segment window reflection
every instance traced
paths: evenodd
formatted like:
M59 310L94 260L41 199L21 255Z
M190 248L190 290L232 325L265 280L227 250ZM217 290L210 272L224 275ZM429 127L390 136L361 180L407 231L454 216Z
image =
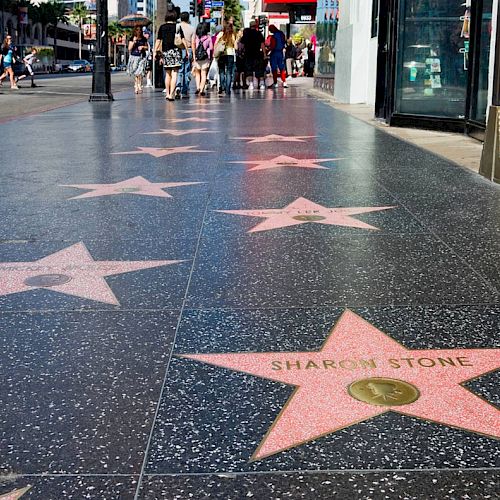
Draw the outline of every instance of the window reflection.
M467 84L470 13L463 0L402 0L399 23L399 35L400 45L397 68L396 111L409 114L463 118L465 114L465 108Z

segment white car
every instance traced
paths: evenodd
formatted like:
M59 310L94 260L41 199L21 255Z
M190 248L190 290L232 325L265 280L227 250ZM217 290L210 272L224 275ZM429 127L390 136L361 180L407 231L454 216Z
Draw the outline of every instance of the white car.
M67 68L69 72L90 72L92 69L90 62L86 60L74 60Z

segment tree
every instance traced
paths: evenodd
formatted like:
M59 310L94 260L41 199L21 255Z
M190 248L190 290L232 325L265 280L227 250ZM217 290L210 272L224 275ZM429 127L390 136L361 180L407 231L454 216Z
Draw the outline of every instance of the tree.
M116 47L117 39L127 34L129 30L120 26L118 22L115 21L108 24L108 35L110 43L110 47L113 59L113 63L115 66L117 62L116 59Z
M239 0L225 0L223 13L225 21L228 21L232 16L234 25L235 31L237 31L241 28L242 24L242 17L241 8Z
M43 25L51 25L54 30L53 36L54 60L54 64L57 63L57 45L58 23L69 24L69 20L66 7L61 0L49 0L49 2L41 3L38 8L39 9L40 19Z
M82 57L82 41L81 37L82 31L82 24L86 21L89 16L89 12L84 2L76 4L71 12L71 18L75 21L79 28L79 59L83 58Z

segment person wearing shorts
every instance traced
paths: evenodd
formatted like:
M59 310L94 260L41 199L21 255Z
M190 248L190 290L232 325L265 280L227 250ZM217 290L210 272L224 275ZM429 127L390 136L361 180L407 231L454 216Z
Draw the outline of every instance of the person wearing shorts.
M31 87L33 88L38 86L34 82L34 77L33 64L39 60L36 58L37 50L36 48L32 48L31 53L27 55L23 58L23 62L25 66L24 73L17 78L17 81L23 80L29 76L31 79Z
M171 9L166 11L165 20L165 24L161 25L158 31L158 36L155 45L155 53L161 49L163 56L163 62L166 72L165 77L166 99L170 101L175 101L175 91L178 71L182 64L182 53L180 48L176 46L175 41L176 33L180 36L184 47L187 53L188 48L184 36L182 29L176 25L178 15L176 9Z
M265 48L263 35L257 29L257 25L255 19L250 22L249 28L245 28L241 39L241 43L244 47L243 62L244 74L245 72L246 85L241 88L253 90L254 86L253 80L254 76L257 80L257 84L261 89L265 89L264 80L265 69L264 58L264 50Z
M2 45L1 50L1 56L4 70L2 75L0 77L0 85L8 75L11 85L11 89L18 89L18 86L16 85L13 66L15 61L15 52L16 48L12 42L12 37L9 35L7 35Z
M193 72L195 77L197 90L196 90L195 94L201 96L205 96L206 94L205 90L208 72L210 67L214 49L211 36L209 34L210 27L208 23L202 22L198 24L198 25L192 39L193 57Z

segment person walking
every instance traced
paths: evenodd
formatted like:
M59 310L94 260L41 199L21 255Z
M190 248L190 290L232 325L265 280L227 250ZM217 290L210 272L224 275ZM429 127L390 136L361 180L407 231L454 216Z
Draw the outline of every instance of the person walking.
M241 39L243 35L243 30L239 30L236 36L236 43L235 50L236 48L235 63L235 82L233 86L234 89L240 89L242 86L242 75L244 78L244 47L242 43L241 44Z
M146 61L146 56L148 48L148 43L146 39L143 35L142 28L136 27L133 32L133 36L128 45L129 54L129 59L127 71L129 75L134 76L134 88L135 94L143 93L143 78L145 73Z
M178 15L174 8L166 11L165 20L165 24L161 25L158 31L158 36L155 45L155 53L161 49L163 53L163 63L166 71L165 78L166 99L170 101L174 101L175 90L177 82L177 77L178 71L182 64L182 52L178 45L182 45L187 51L188 47L181 26L177 27L176 23Z
M38 86L34 82L34 75L33 64L39 60L36 58L37 50L36 48L32 48L31 52L23 58L23 62L25 66L25 69L22 75L21 75L16 79L16 83L28 77L28 75L31 79L31 87L33 88Z
M265 67L264 63L265 41L263 36L257 28L257 24L255 20L250 21L249 28L245 28L241 40L244 50L244 67L246 84L241 88L253 90L254 88L254 75L257 81L257 85L263 90L265 89L264 79Z
M189 22L189 12L182 12L180 16L180 27L183 32L187 47L187 49L182 48L182 63L178 75L176 84L175 97L176 99L185 98L189 98L189 89L191 78L191 66L193 57L192 50L192 41L195 30Z
M211 37L209 35L209 23L200 22L198 25L192 39L193 55L193 71L195 75L197 91L196 89L196 95L205 96L206 94L205 89L208 71L211 63L211 59L213 56L213 46Z
M288 38L285 50L285 59L287 74L287 78L292 78L294 74L294 70L295 62L297 55L297 50L293 42L292 38Z
M270 62L273 79L273 83L268 88L272 89L278 87L278 73L280 74L284 89L287 88L285 67L284 52L286 41L285 34L274 25L270 25L269 28L270 35L268 43L268 51L270 58Z
M143 27L143 34L147 41L148 47L146 54L145 72L146 76L146 83L145 88L154 88L152 80L153 66L154 63L153 58L153 54L151 42L151 32Z
M9 35L7 35L4 40L1 50L1 57L4 69L3 73L0 77L0 86L4 80L8 75L11 85L10 89L18 89L18 86L16 85L13 66L15 61L15 54L16 48L12 41L12 37Z
M219 94L225 91L226 95L230 96L234 78L236 45L236 38L234 32L234 28L232 23L227 23L224 27L224 29L220 37L217 41L216 48L217 50L217 44L221 44L221 48L222 52L218 59L219 71L221 75L221 83L223 82L224 87L219 89Z

